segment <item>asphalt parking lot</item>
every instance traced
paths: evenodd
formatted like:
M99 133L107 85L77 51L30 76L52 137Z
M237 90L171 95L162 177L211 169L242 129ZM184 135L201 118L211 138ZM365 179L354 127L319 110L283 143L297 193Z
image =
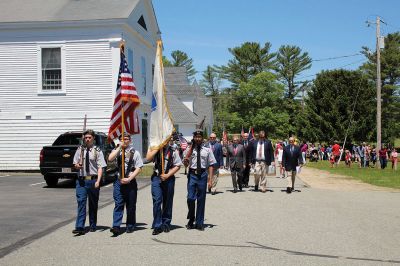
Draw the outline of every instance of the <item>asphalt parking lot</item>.
M75 184L73 180L60 180L57 188L48 188L41 174L4 174L0 173L0 211L1 215L0 224L0 258L6 254L49 233L70 222L75 220L77 207L75 193ZM99 208L104 207L114 202L112 196L112 183L110 184L103 184L101 188L99 203ZM149 179L138 179L138 183L139 187L144 187L149 183Z

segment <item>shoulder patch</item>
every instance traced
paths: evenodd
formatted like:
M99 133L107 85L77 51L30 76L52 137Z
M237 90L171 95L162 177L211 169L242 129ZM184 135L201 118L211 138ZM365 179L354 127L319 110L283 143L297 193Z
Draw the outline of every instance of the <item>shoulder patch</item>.
M94 149L99 152L102 150L97 146L95 146Z

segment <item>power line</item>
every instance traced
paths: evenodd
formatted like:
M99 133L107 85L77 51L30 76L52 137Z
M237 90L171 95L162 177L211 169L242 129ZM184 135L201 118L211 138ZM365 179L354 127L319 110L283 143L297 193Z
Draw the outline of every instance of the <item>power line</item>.
M367 60L368 59L363 58L363 59L352 62L345 65L341 66L331 69L331 70L343 68L348 66L356 64ZM314 74L300 77L297 79L302 79L315 76L319 74L321 72Z
M325 61L338 59L352 57L362 55L362 53L358 53L354 54L348 55L333 57L325 58L312 60L312 62L314 62Z

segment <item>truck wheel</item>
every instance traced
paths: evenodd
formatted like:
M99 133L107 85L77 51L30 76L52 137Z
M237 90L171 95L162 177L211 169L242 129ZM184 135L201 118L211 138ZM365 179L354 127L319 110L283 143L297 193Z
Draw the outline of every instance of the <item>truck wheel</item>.
M56 187L58 183L58 179L60 178L54 176L46 175L45 174L44 178L48 187Z

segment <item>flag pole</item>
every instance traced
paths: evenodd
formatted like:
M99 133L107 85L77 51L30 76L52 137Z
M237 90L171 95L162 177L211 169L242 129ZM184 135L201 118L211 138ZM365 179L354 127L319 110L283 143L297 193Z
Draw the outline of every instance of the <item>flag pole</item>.
M121 148L122 157L121 160L121 179L125 178L125 149L123 145L124 141L124 102L123 100L121 103L121 141L122 139ZM124 42L125 41L121 40L120 49L120 53L124 53Z
M121 179L125 178L125 149L123 145L120 147L122 147L121 152L122 152L121 169L122 167L121 175ZM124 143L124 102L122 101L121 105L122 109L121 118L121 129L122 143Z
M158 44L157 50L160 54L160 69L163 76L163 71L162 54L161 39L157 41L157 46ZM160 149L161 155L161 165L162 169L161 170L161 174L164 174L164 153L163 149L164 147L163 145ZM162 118L161 120L161 127L163 130L163 122L164 122Z

